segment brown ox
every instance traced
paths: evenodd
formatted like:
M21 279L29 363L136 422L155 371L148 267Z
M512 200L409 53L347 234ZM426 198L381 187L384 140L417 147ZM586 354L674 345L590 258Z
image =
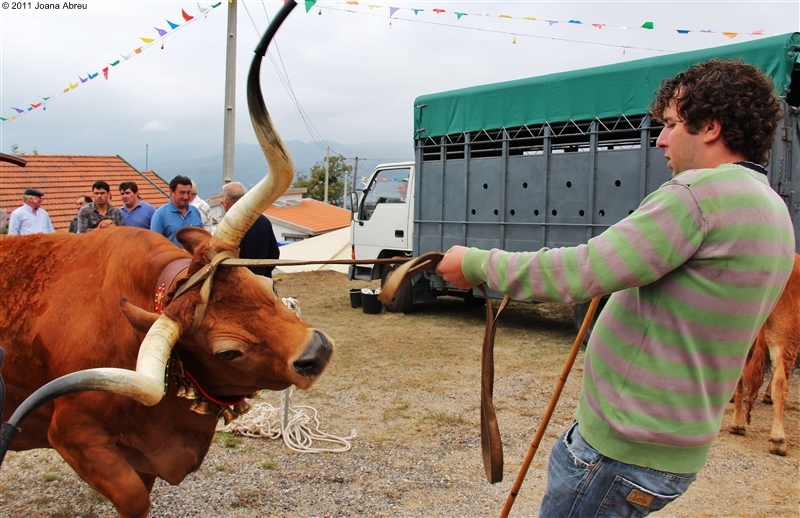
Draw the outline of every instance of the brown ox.
M763 399L765 403L773 402L773 422L769 442L769 452L783 456L787 455L787 449L783 415L786 398L788 394L788 381L800 347L800 255L796 255L793 270L783 293L776 306L760 331L750 351L745 367L734 394L734 415L729 430L730 434L745 435L745 424L750 424L750 412L763 381L768 350L772 365L772 375Z
M288 187L292 178L291 158L269 120L260 92L257 72L270 31L261 44L248 80L248 100L255 130L270 165L270 174L230 210L213 237L203 229L182 229L177 236L187 251L180 250L165 238L150 231L125 227L100 230L81 235L37 235L5 238L0 244L0 292L4 295L0 312L0 336L6 351L2 372L8 389L4 419L12 421L3 425L3 434L16 434L16 424L29 415L22 432L11 444L11 450L54 447L81 478L112 502L120 516L139 517L149 514L150 493L157 476L175 485L200 466L211 444L221 409L260 389L307 388L326 367L334 346L323 334L298 319L273 293L271 281L240 267L219 266L208 278L182 293L175 293L182 281L236 250L240 239L258 215ZM180 258L191 265L169 285L169 299L161 316L152 312L157 281L167 266ZM189 378L172 375L178 362L197 380L188 391L199 390L222 405L207 413L193 401L180 396ZM173 368L164 372L169 357Z

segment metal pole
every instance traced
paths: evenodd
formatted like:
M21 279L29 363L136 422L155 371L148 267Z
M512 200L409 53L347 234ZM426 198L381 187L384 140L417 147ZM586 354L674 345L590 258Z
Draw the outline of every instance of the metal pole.
M324 203L328 204L328 185L329 181L330 159L330 149L331 148L327 147L326 154L325 180L324 187Z
M235 96L236 54L237 10L237 0L230 0L228 4L227 37L226 69L225 80L225 105L223 151L223 183L228 183L234 180L235 138Z
M353 180L352 191L355 191L357 187L358 164L358 157L355 157L354 162L353 176Z

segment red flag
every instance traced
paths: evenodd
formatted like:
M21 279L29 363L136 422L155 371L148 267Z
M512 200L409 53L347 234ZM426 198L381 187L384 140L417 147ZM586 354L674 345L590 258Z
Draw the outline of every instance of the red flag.
M183 17L187 22L193 19L193 17L186 13L185 10L182 9L182 15Z
M103 74L105 79L108 80L108 72L109 68L107 67L106 67L102 69Z

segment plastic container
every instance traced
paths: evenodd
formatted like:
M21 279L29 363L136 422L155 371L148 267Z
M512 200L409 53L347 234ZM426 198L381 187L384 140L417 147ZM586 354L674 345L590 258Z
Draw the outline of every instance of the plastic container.
M362 296L361 289L350 289L349 292L351 308L357 308L362 307Z
M362 305L362 309L364 313L371 314L379 314L382 310L382 304L378 298L378 294L374 293L371 290L365 289L361 291Z

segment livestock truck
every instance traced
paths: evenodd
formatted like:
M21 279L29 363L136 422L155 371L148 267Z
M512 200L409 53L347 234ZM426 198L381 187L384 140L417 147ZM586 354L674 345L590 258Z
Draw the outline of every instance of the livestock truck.
M772 78L784 109L768 167L770 184L785 200L794 221L800 209L800 108L800 32L703 50L673 54L610 65L419 96L414 103L415 161L377 166L362 189L351 193L351 244L354 259L418 256L431 251L447 251L452 245L520 251L573 246L585 243L634 211L643 199L672 176L656 140L663 126L651 118L648 107L661 82L692 65L712 58L737 59L757 66ZM459 295L468 300L483 302L475 292L455 290L433 272L424 272L402 288L388 310L406 312L414 303L429 301L442 294ZM392 267L384 265L351 265L349 280L384 280ZM586 306L576 305L575 320L581 322ZM409 196L399 196L405 183Z

